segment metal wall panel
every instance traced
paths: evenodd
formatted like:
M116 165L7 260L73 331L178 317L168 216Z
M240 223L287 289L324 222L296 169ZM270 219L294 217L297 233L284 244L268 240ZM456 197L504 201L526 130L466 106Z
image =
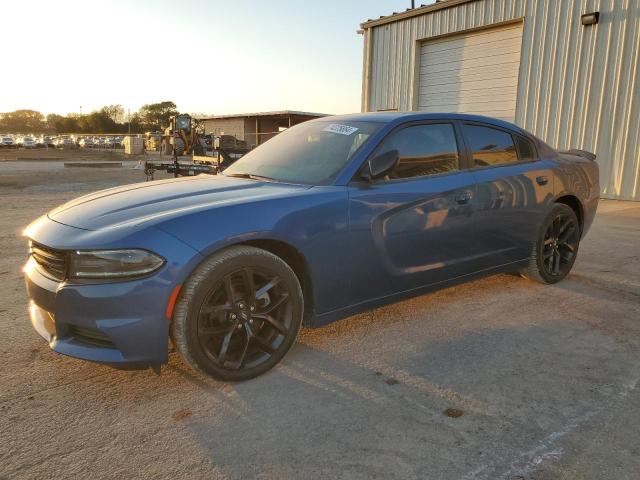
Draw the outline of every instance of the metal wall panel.
M363 92L363 110L415 110L418 104L419 60L420 41L434 37L524 19L524 28L516 109L516 123L558 148L580 148L597 153L601 174L602 196L609 198L640 200L640 90L638 58L640 54L640 0L475 0L393 22L367 28L365 36L365 68ZM580 22L581 13L600 11L600 23L594 26L582 26Z

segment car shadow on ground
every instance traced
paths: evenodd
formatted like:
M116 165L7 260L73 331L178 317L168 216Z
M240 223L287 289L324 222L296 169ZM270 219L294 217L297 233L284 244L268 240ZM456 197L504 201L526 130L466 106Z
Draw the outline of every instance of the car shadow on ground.
M635 386L640 368L635 345L620 342L615 327L624 330L622 314L629 305L616 297L591 295L599 286L584 286L572 275L561 285L541 286L504 274L411 299L301 333L298 343L276 369L251 381L229 385L194 373L174 352L159 378L150 372L122 372L57 355L44 346L24 356L30 368L46 368L50 374L31 377L40 389L29 389L36 399L10 398L7 411L18 423L23 410L28 413L34 436L57 439L63 434L70 453L77 448L99 448L112 435L118 436L118 454L127 457L141 443L151 458L169 468L163 458L188 458L191 465L175 465L169 472L218 472L220 477L391 478L526 478L543 459L548 466L568 451L564 441L605 411L613 411ZM71 398L73 416L61 426L46 423L52 412L68 412ZM107 432L99 438L89 437L89 430ZM592 324L595 319L606 324L607 328Z
M178 366L177 372L207 396L214 395L217 412L196 409L184 426L213 463L233 479L260 474L267 476L296 476L303 470L311 476L359 476L385 478L462 478L474 471L473 478L493 478L531 471L542 454L552 457L562 450L562 439L624 395L639 369L626 349L602 334L573 323L490 329L436 341L414 342L410 354L394 362L370 360L377 352L350 349L338 354L303 344L298 345L277 369L249 382L230 385L200 379L190 371Z

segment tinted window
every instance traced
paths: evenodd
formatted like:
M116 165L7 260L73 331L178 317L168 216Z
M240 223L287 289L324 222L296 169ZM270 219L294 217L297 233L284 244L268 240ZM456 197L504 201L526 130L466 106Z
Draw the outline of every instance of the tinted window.
M458 149L453 124L428 124L408 127L395 132L385 139L382 145L375 154L381 154L391 150L398 150L400 158L399 164L389 175L389 179L399 179L431 175L453 171L458 169L459 161Z
M520 160L525 161L532 160L536 158L536 154L533 146L530 141L529 141L524 138L519 136L515 136L518 151L518 155Z
M478 167L503 164L516 162L518 159L512 136L507 132L488 127L464 124L465 137L472 152L474 166Z
M286 130L265 142L238 160L223 172L226 176L240 176L251 175L270 178L277 181L317 185L331 183L352 157L372 135L382 127L383 123L332 120L304 122Z

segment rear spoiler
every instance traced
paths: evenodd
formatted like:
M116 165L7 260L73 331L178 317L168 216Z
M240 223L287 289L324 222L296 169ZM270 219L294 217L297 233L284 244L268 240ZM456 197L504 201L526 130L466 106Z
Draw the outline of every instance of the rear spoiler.
M563 154L567 154L581 157L591 161L595 161L596 157L596 155L590 152L584 150L576 149L570 149L568 150L560 150L559 153Z

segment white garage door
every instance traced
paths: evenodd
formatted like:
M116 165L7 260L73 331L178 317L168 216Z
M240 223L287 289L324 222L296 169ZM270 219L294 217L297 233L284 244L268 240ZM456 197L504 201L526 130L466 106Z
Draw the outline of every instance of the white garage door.
M460 112L491 116L513 122L515 117L517 92L522 40L522 23L493 29L477 31L425 42L421 45L418 110L430 112Z

